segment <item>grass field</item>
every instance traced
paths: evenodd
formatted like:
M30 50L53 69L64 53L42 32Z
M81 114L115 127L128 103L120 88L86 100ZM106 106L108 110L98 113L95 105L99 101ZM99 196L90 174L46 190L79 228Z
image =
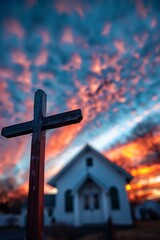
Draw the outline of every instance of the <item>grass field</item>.
M142 221L136 222L134 226L129 228L121 228L115 227L115 231L114 232L116 236L113 240L160 240L160 220L158 221ZM95 227L91 229L90 233L81 235L82 232L79 232L79 229L77 235L77 229L75 233L75 229L71 227L67 227L66 225L59 225L57 229L56 230L56 235L55 232L55 228L45 228L44 240L107 240L106 232L104 228L99 231L95 231ZM0 228L0 240L20 240L24 238L25 233L25 229L18 228L12 227L8 227L6 228ZM94 234L92 233L95 232Z
M115 239L120 240L160 240L160 221L144 221L142 222L136 222L134 227L130 229L117 229L116 236L118 237Z
M115 227L115 238L112 240L160 240L160 221L139 221L138 223L137 221L133 227L125 228L121 228ZM78 237L75 239L73 240L107 240L106 234L103 232L97 232L99 233L89 234L87 235L82 237ZM53 238L55 237L48 236L45 240L69 240L73 238L69 237L67 237L64 230L62 228L61 231L62 235L57 238L58 237ZM71 232L71 234L70 236L73 234Z

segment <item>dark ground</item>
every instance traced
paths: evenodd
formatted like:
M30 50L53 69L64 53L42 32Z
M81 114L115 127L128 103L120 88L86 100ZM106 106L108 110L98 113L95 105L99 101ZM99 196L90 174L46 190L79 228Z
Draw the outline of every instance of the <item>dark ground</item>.
M120 228L116 227L115 229L116 237L114 240L160 240L160 221L141 221L135 223L135 226L128 228ZM71 228L69 228L64 225L65 226L59 227L58 227L56 231L56 235L57 236L53 237L54 233L52 228L45 228L45 235L44 240L73 240L71 239L78 240L107 240L106 234L104 228L96 229L95 228L86 235L84 235L85 231L80 230L80 235L82 236L76 236L77 232L75 234L75 230ZM0 228L0 240L23 240L24 238L25 233L25 229L15 228Z
M24 229L16 228L0 228L0 240L20 240L24 239Z

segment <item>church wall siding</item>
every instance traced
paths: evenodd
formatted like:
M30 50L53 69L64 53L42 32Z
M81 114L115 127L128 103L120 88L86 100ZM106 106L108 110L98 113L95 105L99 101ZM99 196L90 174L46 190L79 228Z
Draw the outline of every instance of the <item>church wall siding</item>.
M76 164L72 165L68 172L64 173L63 175L58 181L56 185L58 189L57 202L55 213L57 221L64 221L68 223L69 224L74 224L75 221L74 210L71 214L70 212L68 213L65 212L64 197L66 190L71 189L73 189L78 182L85 176L85 167L83 163L83 161L77 161Z
M130 205L128 200L127 195L125 188L126 182L124 176L114 168L108 164L108 166L102 161L93 155L93 159L95 159L94 168L89 170L97 177L97 178L101 180L101 182L106 183L107 187L109 188L113 186L117 188L119 193L120 209L118 210L111 210L111 212L110 213L112 217L114 222L118 224L132 224ZM110 208L111 209L111 205Z

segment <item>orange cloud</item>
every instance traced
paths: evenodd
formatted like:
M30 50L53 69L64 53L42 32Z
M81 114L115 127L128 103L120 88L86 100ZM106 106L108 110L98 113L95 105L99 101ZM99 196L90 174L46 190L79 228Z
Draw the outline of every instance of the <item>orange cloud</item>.
M25 31L19 21L15 19L7 19L5 22L5 26L7 30L10 34L13 34L22 39L23 37L24 39Z
M67 71L76 70L74 69L79 69L81 68L82 60L82 59L79 54L75 53L73 54L72 55L70 61L65 65L64 65L60 68Z
M110 23L106 23L103 29L102 34L103 35L105 36L109 34L111 26L111 24Z
M64 29L63 35L62 33L62 38L61 39L62 43L68 43L73 44L74 43L74 39L73 34L71 28L67 27Z
M47 63L48 57L48 53L46 49L42 49L42 50L38 56L36 57L35 62L34 62L36 66L46 65L45 64Z
M45 29L40 29L38 32L40 36L41 36L44 43L44 44L48 44L51 40L51 38L49 32Z
M119 52L120 53L122 54L125 53L126 50L125 49L124 42L119 40L116 40L114 43L114 44L116 48Z
M125 187L128 192L130 200L135 201L141 201L145 199L160 199L160 190L159 192L160 184L160 179L159 174L160 168L159 164L155 163L157 162L156 156L154 156L155 160L153 159L144 164L140 163L143 162L145 158L146 159L149 153L149 150L145 144L143 144L143 141L139 139L136 140L131 142L115 148L105 153L106 156L110 159L115 162L120 166L121 166L131 173L134 177L130 184ZM152 142L159 143L160 145L160 142L159 135L157 135L152 138Z
M14 74L13 70L12 70L8 68L0 68L0 77L3 78L11 78L9 79L13 78Z
M77 0L73 1L57 0L56 0L54 6L58 12L58 13L63 14L61 13L65 13L69 14L73 12L77 12L79 15L79 16L83 17L83 13L84 15L82 7L80 4L80 1Z
M13 62L21 65L25 67L24 68L28 69L30 67L31 61L28 60L26 54L21 51L14 51L11 53L11 57Z
M102 69L100 58L98 58L98 57L94 55L92 58L92 60L91 71L96 72L94 73L100 74Z
M48 159L52 157L54 157L63 151L72 141L78 134L82 128L83 127L83 123L79 123L79 124L72 125L61 128L55 131L53 135L50 136L46 147L46 159Z
M152 19L151 23L150 24L151 28L152 28L156 27L157 23L156 19Z
M46 79L50 79L53 80L55 77L53 73L49 72L39 72L38 74L38 78L41 82L42 81Z
M147 17L148 10L149 9L145 8L143 0L136 0L136 8L139 15L145 18L146 17Z
M5 173L11 172L12 170L16 165L21 160L25 153L26 147L27 137L26 139L23 135L23 139L20 137L19 137L16 139L9 139L1 138L1 144L2 148L1 153L1 158L0 173L3 173L5 176Z
M2 80L0 79L1 84L0 85L0 102L4 104L2 104L0 105L0 109L3 113L3 110L7 110L10 114L13 114L14 110L14 105L10 98L11 97L11 93L9 93L8 89L7 82L5 82L2 78ZM3 116L0 117L1 119L2 120ZM2 123L2 121L0 122Z

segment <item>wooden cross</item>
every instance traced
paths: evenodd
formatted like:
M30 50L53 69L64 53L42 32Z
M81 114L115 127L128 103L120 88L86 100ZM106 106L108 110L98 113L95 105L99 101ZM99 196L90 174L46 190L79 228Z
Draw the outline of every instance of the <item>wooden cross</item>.
M44 168L45 146L45 131L49 129L56 128L76 123L79 123L82 119L82 113L80 109L59 114L46 117L46 104L47 96L44 91L39 89L35 92L34 109L34 116L32 121L27 122L5 127L2 130L1 135L7 138L10 138L31 133L32 133L31 154L30 170L29 185L28 202L27 221L26 240L43 240L43 225L44 185ZM55 145L56 148L56 142Z

